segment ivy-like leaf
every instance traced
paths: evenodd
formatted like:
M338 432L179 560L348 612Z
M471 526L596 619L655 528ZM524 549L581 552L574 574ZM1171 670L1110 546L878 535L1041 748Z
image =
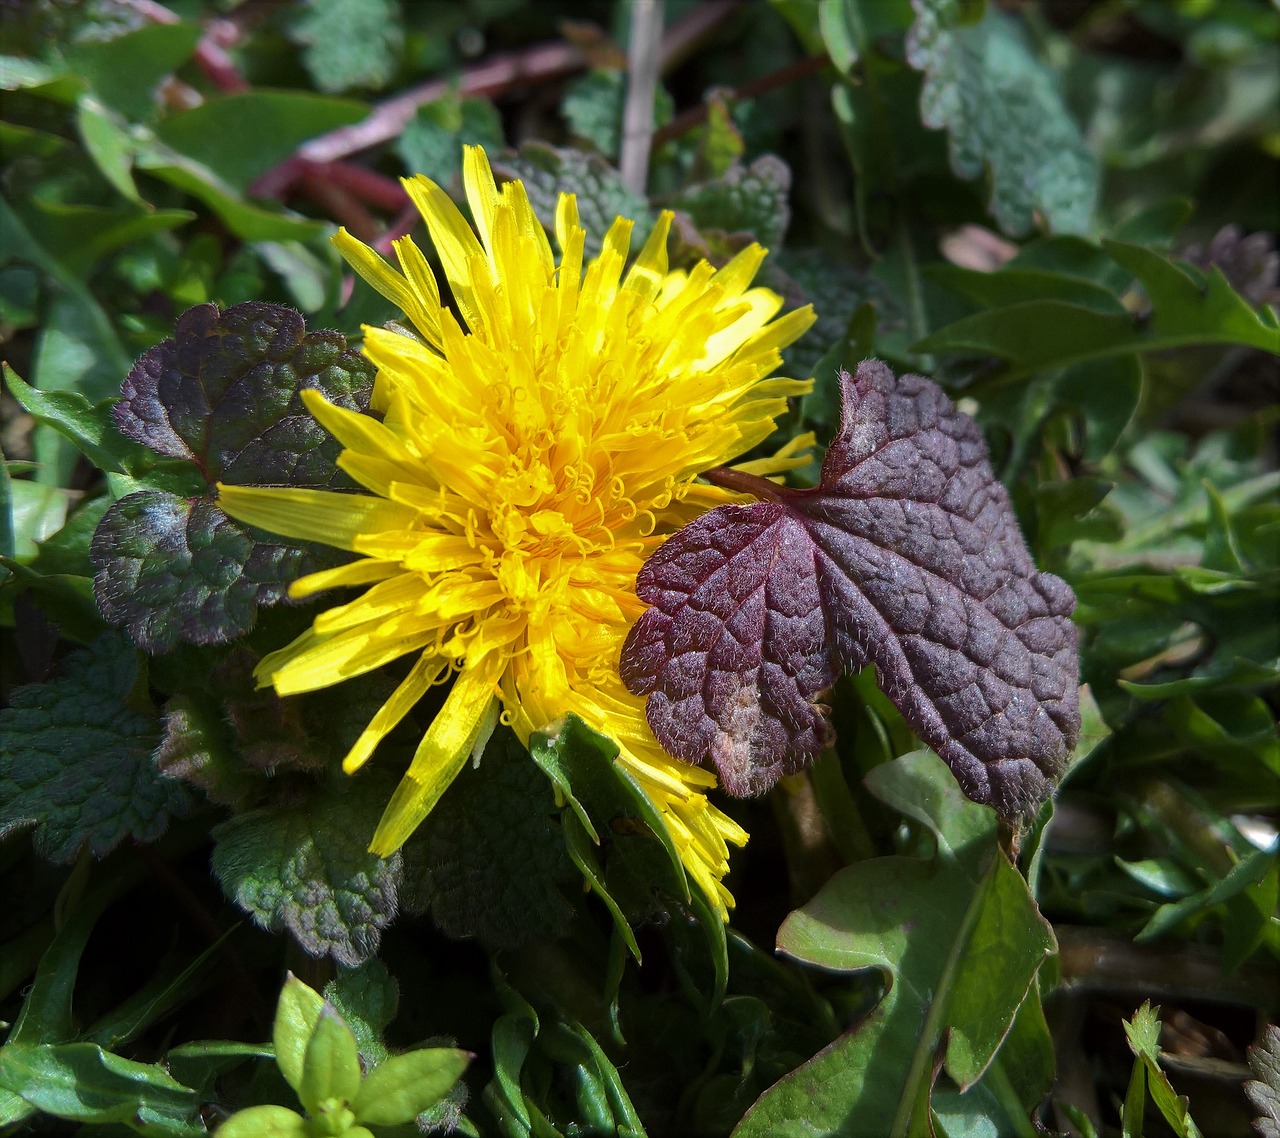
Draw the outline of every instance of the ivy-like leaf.
M56 862L70 862L85 842L95 856L103 857L127 837L150 843L165 833L171 817L186 812L192 799L181 783L159 775L152 756L161 735L157 718L131 707L131 698L139 681L139 656L118 634L108 632L87 649L67 657L53 681L13 689L9 706L0 712L0 732L4 738L4 758L0 773L0 836L17 826L36 823L36 851Z
M142 355L130 373L112 417L123 434L160 455L194 463L206 483L271 484L329 488L346 484L335 464L340 445L305 411L300 390L314 387L345 408L364 410L374 369L335 332L307 332L299 313L278 305L250 302L220 312L215 304L198 305L180 316L174 336ZM137 643L151 653L167 652L179 642L206 644L226 642L252 628L258 607L283 600L289 580L333 562L332 550L281 542L225 516L210 495L187 499L155 488L128 495L106 512L92 544L95 598L108 621L124 625Z
M430 906L435 921L447 935L458 938L477 937L492 947L513 948L533 940L553 940L564 934L574 911L563 889L573 877L573 868L565 849L552 787L516 737L505 729L494 734L477 767L463 770L424 825L421 837L406 847L407 873L418 907Z
M917 17L907 37L907 58L912 67L926 74L921 93L921 116L926 127L948 130L951 164L957 176L970 181L990 171L990 211L1004 231L1017 237L1030 231L1038 212L1055 232L1087 232L1099 187L1099 164L1071 118L1049 70L1030 53L1013 21L991 9L980 23L961 26L962 6L954 0L911 0Z
M1059 577L1037 572L1020 533L1006 492L993 475L979 428L930 381L866 360L853 378L842 372L843 411L839 436L828 449L817 488L793 491L731 470L716 473L718 483L766 495L764 502L715 509L675 535L645 564L637 579L638 596L652 606L633 627L622 652L621 675L632 693L648 695L649 724L670 753L695 763L710 757L730 794L757 795L812 759L833 739L826 709L817 701L842 673L875 663L879 685L919 736L949 764L966 794L1010 819L1024 816L1047 796L1066 763L1079 729L1076 631L1070 619L1075 597Z
M339 790L317 792L300 805L265 808L239 815L215 827L212 867L228 895L270 932L286 928L304 950L316 957L327 955L345 966L357 966L377 951L382 931L395 916L401 870L400 854L384 860L366 849L384 807L388 789L383 781L367 775L344 783Z

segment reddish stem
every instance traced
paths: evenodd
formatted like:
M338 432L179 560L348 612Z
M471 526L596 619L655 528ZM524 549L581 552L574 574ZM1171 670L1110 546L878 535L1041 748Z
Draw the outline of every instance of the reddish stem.
M750 494L765 500L781 502L790 494L795 493L786 487L772 482L758 475L728 467L720 466L706 472L705 477L714 484L729 489Z

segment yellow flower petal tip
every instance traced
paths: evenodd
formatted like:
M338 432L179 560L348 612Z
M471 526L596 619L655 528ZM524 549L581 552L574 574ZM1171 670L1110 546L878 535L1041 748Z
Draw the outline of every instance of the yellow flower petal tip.
M371 849L387 857L411 835L494 724L494 706L526 745L532 732L570 712L619 744L618 762L652 800L692 881L722 914L733 900L721 882L728 867L728 845L747 838L706 796L715 778L664 753L649 731L642 701L626 691L617 672L621 644L643 608L635 596L635 574L665 537L732 494L696 479L711 467L733 463L768 436L790 397L808 391L808 382L769 377L780 355L813 321L807 309L780 316L782 298L751 283L765 252L752 246L724 267L670 271L666 251L669 216L664 215L628 268L632 222L617 218L595 259L583 264L584 232L573 195L563 195L555 213L556 255L519 182L497 187L483 149L466 149L462 177L475 228L438 185L419 175L403 183L425 220L457 312L440 306L441 287L421 250L407 237L394 244L399 269L343 230L334 243L358 274L405 312L417 335L368 328L364 350L377 369L369 417L329 406L317 392L303 394L307 407L344 446L338 463L365 491L362 495L282 488L219 487L219 501L232 516L279 534L353 550L359 560L294 582L298 597L341 586L361 590L324 610L308 632L264 660L261 674L283 692L314 690L409 656L414 667L348 755L347 770L359 769L431 684L459 675L374 835ZM748 468L773 475L803 463L803 444L790 443Z

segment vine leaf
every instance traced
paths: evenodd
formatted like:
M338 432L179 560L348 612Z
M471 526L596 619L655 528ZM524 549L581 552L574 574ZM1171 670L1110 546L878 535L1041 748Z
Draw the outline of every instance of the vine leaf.
M918 735L948 763L966 795L1009 819L1024 817L1046 797L1066 764L1079 730L1077 633L1070 619L1075 597L1062 579L1035 570L1003 486L994 477L979 427L926 378L896 376L879 361L864 361L854 377L841 373L842 413L839 435L827 451L818 487L792 490L728 469L712 474L717 483L762 494L766 500L714 509L669 539L637 575L637 593L650 607L633 628L622 650L621 675L632 693L648 696L647 716L657 738L671 754L694 763L710 758L731 795L763 794L781 775L799 770L833 740L826 709L819 701L841 673L875 663L880 686Z
M299 313L279 305L251 301L220 311L214 303L197 305L180 316L173 336L148 351L133 365L112 415L120 433L161 456L193 463L210 492L188 499L161 489L144 489L121 498L105 514L91 542L95 599L109 622L124 625L135 642L150 653L166 653L178 643L210 644L228 641L252 628L259 607L283 600L290 580L333 562L334 554L319 547L281 541L227 517L215 503L211 486L217 482L332 488L349 484L335 465L340 446L304 409L300 391L311 386L348 409L365 409L372 380L373 367L336 332L307 330Z

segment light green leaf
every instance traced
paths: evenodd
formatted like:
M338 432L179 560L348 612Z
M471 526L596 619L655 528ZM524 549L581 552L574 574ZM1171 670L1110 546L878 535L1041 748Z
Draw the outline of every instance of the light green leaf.
M333 1007L326 1002L322 1007L304 1053L300 1085L296 1088L302 1104L313 1117L336 1114L356 1097L361 1081L361 1070L354 1035Z
M300 1091L303 1075L304 1059L308 1044L325 1005L323 997L290 973L287 977L279 998L273 1025L272 1039L277 1065L285 1079L295 1091Z
M419 1114L431 1107L445 1095L465 1070L470 1058L468 1052L447 1048L431 1048L412 1051L389 1058L368 1073L351 1107L359 1123L374 1125L397 1125L410 1122Z
M284 1107L273 1105L260 1105L237 1112L220 1125L217 1131L218 1138L305 1138L308 1134L305 1120L297 1113Z

